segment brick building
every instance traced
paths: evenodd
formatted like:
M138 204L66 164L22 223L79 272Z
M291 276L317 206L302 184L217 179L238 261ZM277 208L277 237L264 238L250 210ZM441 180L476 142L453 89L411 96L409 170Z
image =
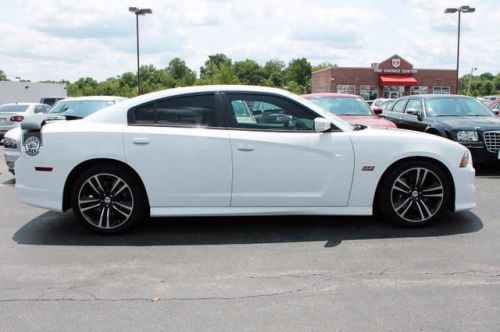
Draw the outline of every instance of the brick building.
M405 95L430 93L431 94L456 93L456 70L440 69L415 69L412 64L397 55L394 55L379 63L372 64L371 67L333 67L318 71L312 73L312 93L325 92L334 92L354 94L362 96L365 100L372 100L376 98L396 98Z

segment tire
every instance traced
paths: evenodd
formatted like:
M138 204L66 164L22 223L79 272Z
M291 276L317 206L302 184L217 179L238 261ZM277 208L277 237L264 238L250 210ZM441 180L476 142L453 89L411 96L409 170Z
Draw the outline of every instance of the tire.
M451 185L446 175L442 169L434 163L427 161L409 161L398 165L387 174L382 180L377 197L377 209L385 219L401 226L416 227L428 225L439 218L447 207L451 196Z
M128 229L133 225L147 218L148 216L149 206L147 202L147 196L143 187L138 178L122 167L112 164L103 164L91 167L82 172L75 181L71 193L71 205L78 220L86 227L95 233L111 235L119 233Z

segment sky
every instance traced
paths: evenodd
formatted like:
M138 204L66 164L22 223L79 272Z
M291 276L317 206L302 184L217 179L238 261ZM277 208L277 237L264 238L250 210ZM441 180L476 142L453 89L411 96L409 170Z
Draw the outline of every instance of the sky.
M340 66L365 67L397 54L409 61L417 68L435 68L452 69L456 68L457 14L444 14L444 8L468 5L476 7L476 12L462 15L460 75L469 74L474 66L478 72L500 73L500 36L498 0L469 0L462 2L443 0L378 0L374 1L300 0L174 0L43 0L2 0L3 9L0 15L0 67L12 81L17 77L33 81L66 79L72 81L82 77L92 77L98 80L114 77L128 71L136 72L136 51L135 16L128 11L129 6L152 9L154 14L140 17L141 64L150 64L164 68L173 57L181 57L196 73L210 54L224 53L234 61L252 59L261 64L276 57L287 62L294 58L306 57L313 65L326 61Z

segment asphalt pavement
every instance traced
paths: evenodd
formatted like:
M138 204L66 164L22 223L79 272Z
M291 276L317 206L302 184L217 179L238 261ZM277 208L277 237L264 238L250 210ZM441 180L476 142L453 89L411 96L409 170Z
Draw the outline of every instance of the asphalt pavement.
M16 197L12 178L0 156L0 331L191 331L305 331L499 331L500 325L500 172L481 172L476 181L478 207L470 212L449 213L434 226L418 229L399 229L369 217L325 217L165 218L151 220L131 233L112 237L93 235L76 223L71 212L60 214L22 204Z

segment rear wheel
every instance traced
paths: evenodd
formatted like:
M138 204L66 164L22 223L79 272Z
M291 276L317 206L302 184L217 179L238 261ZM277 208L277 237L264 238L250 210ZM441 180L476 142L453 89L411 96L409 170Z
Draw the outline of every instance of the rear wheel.
M76 180L72 192L72 205L74 212L81 223L88 228L93 231L100 234L113 234L121 232L127 229L137 222L146 218L148 205L146 201L146 195L138 179L123 168L112 165L106 166L95 166L84 171Z
M425 161L412 161L399 165L389 172L383 181L382 185L378 194L378 208L385 218L400 225L407 226L421 226L426 225L439 218L448 205L450 197L450 184L448 179L440 167L431 162Z

